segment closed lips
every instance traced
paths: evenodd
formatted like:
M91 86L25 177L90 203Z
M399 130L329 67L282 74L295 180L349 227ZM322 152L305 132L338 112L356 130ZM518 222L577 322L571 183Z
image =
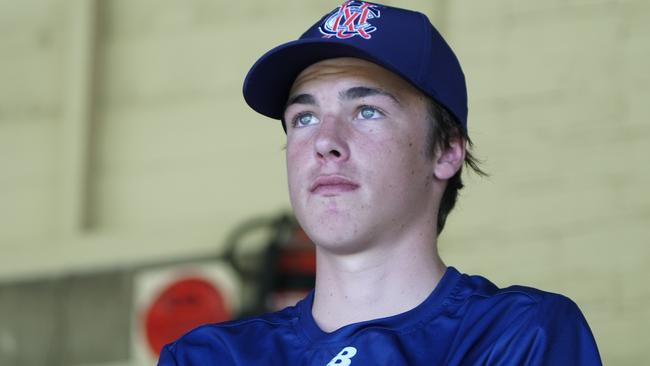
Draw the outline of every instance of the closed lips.
M329 187L339 187L347 190L356 189L359 185L347 178L342 176L321 176L316 178L310 187L310 192L314 192L320 188Z

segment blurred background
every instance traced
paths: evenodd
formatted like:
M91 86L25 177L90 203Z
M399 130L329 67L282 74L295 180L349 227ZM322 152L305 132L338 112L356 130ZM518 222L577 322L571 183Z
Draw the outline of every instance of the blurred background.
M255 114L244 103L240 89L247 70L261 54L277 44L297 38L315 20L338 5L338 1L308 0L164 0L0 0L0 365L140 366L154 364L156 350L169 338L200 322L223 320L282 306L304 293L313 278L313 257L307 240L291 218L286 188L282 130L278 123ZM425 12L455 50L465 70L470 98L469 131L490 178L471 176L439 244L445 262L467 273L484 275L502 286L517 283L566 294L579 304L592 327L606 365L650 365L650 267L650 172L648 162L650 151L650 3L644 0L405 0L386 3Z

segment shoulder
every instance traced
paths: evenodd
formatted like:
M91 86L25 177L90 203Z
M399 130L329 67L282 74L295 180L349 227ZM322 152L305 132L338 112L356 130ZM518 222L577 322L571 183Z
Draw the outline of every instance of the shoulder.
M294 333L293 328L298 314L293 306L281 311L242 319L215 324L209 324L198 327L185 334L175 341L165 346L161 352L159 365L202 365L211 364L218 360L224 364L236 364L241 354L240 350L248 345L255 343L259 344L261 339L271 342L277 337L286 337L290 334Z
M551 319L559 316L580 313L576 304L569 298L560 294L545 291L531 287L516 285L503 288L499 288L486 278L476 275L467 275L463 274L455 290L454 296L458 305L467 307L466 310L482 312L487 311L491 312L506 311L511 315L517 314L521 315L525 314L530 317L537 317L541 319Z
M500 289L484 277L463 275L458 286L455 311L463 320L462 332L467 334L467 338L475 345L481 343L483 350L483 356L491 355L491 360L500 357L494 355L509 355L510 360L518 359L527 364L539 364L530 361L535 357L539 358L540 364L600 364L598 352L592 333L583 315L575 302L563 295L524 286L511 286ZM594 363L583 363L584 359Z

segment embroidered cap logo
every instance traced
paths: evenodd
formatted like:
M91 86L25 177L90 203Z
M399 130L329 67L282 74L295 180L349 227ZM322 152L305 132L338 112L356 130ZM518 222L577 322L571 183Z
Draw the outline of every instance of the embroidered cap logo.
M319 28L324 38L330 38L334 36L340 39L346 39L358 35L365 39L371 39L371 33L378 29L367 21L371 19L380 17L380 12L376 5L369 4L364 2L356 1L347 1L338 7L337 11L333 12L323 23Z

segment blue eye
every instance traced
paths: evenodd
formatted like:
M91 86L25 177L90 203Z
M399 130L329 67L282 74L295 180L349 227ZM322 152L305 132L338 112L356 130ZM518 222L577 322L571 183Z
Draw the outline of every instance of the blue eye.
M318 119L311 113L309 112L305 112L307 113L302 113L297 115L293 120L293 126L296 127L303 127L311 125L318 123Z
M377 109L373 107L367 106L363 106L359 111L357 118L362 119L374 119L379 118L383 116L383 113L381 112Z

